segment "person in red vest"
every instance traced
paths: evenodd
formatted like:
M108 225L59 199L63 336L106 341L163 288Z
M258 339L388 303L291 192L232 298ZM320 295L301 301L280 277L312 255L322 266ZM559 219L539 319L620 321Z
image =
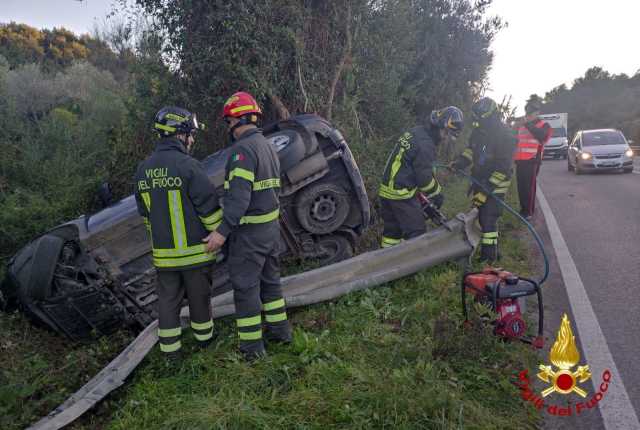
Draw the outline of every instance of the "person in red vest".
M542 159L543 147L552 135L552 128L538 117L540 113L542 105L539 97L532 96L527 102L525 109L525 117L515 123L515 129L517 136L517 146L514 155L521 215L527 219L531 219L535 210L536 188L536 181Z

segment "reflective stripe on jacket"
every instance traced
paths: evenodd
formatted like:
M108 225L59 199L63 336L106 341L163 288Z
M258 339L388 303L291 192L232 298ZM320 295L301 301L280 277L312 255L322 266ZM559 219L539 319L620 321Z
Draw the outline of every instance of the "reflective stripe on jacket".
M135 177L135 195L138 211L151 234L153 263L158 270L185 270L209 264L215 260L216 254L206 253L202 238L219 226L222 220L222 212L214 187L198 161L186 154L183 144L174 138L160 140L151 156L139 164Z
M217 228L218 233L226 237L237 227L244 224L260 224L278 220L279 213L280 164L275 150L264 137L260 129L255 128L245 132L232 146L225 170L225 179L224 212L222 224Z
M434 174L433 165L436 159L436 144L430 132L422 126L418 126L402 134L390 155L383 174L382 182L379 188L379 196L391 200L405 200L413 197L418 189L429 197L433 197L441 192L441 187Z
M551 129L547 123L539 119L534 122L522 125L516 128L517 146L514 156L514 160L529 160L535 158L550 137L551 133Z

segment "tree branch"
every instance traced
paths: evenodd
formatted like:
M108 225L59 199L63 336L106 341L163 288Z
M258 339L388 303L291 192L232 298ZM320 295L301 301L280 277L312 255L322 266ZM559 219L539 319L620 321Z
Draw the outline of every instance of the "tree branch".
M334 100L336 88L346 64L351 57L352 45L351 23L352 17L352 13L351 2L347 2L347 11L345 19L345 28L346 40L341 60L337 66L331 83L330 90L327 102L327 109L326 116L327 120L331 121L332 117L333 100Z
M287 119L291 116L289 111L282 101L279 97L273 94L269 94L270 101L274 108L278 116L278 119L281 120Z

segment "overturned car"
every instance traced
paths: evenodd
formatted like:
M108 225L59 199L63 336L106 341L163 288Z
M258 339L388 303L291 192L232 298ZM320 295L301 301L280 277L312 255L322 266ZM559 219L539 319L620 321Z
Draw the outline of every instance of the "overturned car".
M73 340L84 340L113 331L122 326L145 327L157 318L155 286L155 270L152 263L150 242L141 218L137 212L134 197L129 196L91 216L84 216L54 228L19 251L9 262L6 277L2 284L2 294L6 300L15 302L34 319ZM304 114L266 126L264 134L278 152L281 166L281 234L286 256L302 259L317 259L322 265L352 257L356 238L369 226L369 204L362 179L349 147L340 132L317 115ZM223 195L224 171L228 150L221 150L205 158L202 162L217 192ZM217 296L230 288L224 261L221 257L214 267L212 278L212 293Z

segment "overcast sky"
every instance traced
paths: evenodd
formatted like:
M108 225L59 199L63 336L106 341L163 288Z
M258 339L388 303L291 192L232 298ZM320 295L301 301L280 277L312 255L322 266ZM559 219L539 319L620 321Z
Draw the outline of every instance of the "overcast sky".
M494 0L490 14L502 16L510 25L498 34L493 46L495 57L490 76L491 96L500 101L504 95L513 95L513 102L522 109L525 100L532 92L542 95L552 88L563 83L569 84L592 66L597 65L613 73L625 73L632 75L640 69L640 26L637 21L640 16L640 0ZM96 22L100 23L111 8L112 0L0 0L0 22L16 21L39 27L49 28L63 26L77 33L89 32Z
M634 75L640 68L640 26L637 21L640 16L640 0L494 0L490 13L503 17L510 24L497 37L492 47L495 56L490 78L492 93L499 102L504 94L512 94L514 103L522 110L524 102L530 94L537 93L542 96L550 89L563 83L569 84L577 77L582 76L589 67L599 66L612 73Z

